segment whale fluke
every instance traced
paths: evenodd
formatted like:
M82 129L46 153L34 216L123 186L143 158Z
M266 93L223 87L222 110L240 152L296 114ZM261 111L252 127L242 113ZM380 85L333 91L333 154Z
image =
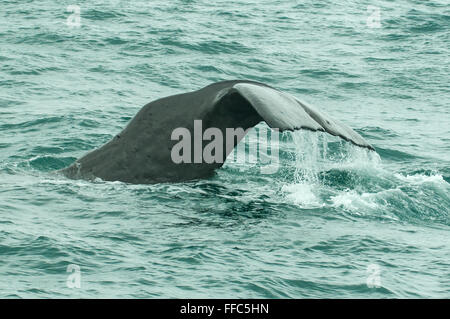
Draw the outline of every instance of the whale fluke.
M173 139L184 132L188 132L193 145L199 141L198 133L195 128L195 123L201 123L203 132L210 128L221 132L224 137L228 128L247 130L264 120L271 128L281 131L305 129L315 131L322 131L342 138L358 146L374 150L358 133L347 126L331 118L327 115L287 94L264 84L256 82L235 80L215 83L197 91L170 96L151 102L143 107L130 122L123 131L102 147L89 153L61 172L70 178L94 179L99 178L108 181L119 181L138 184L185 181L209 176L218 168L222 166L226 158L247 132L238 133L231 141L223 139L223 151L220 156L222 160L214 162L206 161L197 156L206 142L200 137L200 148L193 150L189 157L191 160L179 163L173 160L172 151L178 141Z

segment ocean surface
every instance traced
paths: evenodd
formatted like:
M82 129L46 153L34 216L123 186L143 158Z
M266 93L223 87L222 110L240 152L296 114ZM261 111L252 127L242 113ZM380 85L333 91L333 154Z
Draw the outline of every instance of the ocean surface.
M98 1L0 0L0 298L404 298L450 298L450 6L447 0L412 1L284 1L272 0ZM229 162L211 178L186 183L136 185L114 182L70 180L54 172L101 145L121 131L142 106L155 99L200 88L218 80L247 79L266 83L294 95L353 128L377 149L375 154L323 133L301 132L283 134L279 146L281 168L275 174L261 174L257 163ZM80 6L80 21L76 16L70 4Z

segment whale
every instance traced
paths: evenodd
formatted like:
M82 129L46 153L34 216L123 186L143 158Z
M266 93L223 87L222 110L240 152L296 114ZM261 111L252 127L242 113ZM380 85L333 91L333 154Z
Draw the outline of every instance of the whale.
M266 84L247 80L230 80L211 84L196 91L160 98L145 105L130 121L123 130L104 145L86 154L67 167L59 171L68 178L92 180L117 181L134 184L151 184L169 182L181 182L211 177L224 163L226 158L249 130L261 122L265 122L272 130L283 131L305 130L325 132L356 145L373 151L374 149L362 136L346 125L291 95ZM200 140L195 129L196 123L201 123L203 130L212 130L225 136L228 129L235 129L235 135L222 141L223 151L218 153L221 160L207 160L197 156L208 141ZM189 132L186 138L191 140L193 146L197 142L196 149L185 157L185 161L174 160L173 153L179 142L178 136L184 132Z

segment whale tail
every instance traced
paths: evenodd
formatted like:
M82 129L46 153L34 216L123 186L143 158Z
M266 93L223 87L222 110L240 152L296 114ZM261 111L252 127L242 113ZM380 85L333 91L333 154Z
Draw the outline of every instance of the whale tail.
M144 106L130 122L123 131L102 147L89 153L61 172L69 177L89 179L100 178L104 180L144 184L149 183L185 181L209 176L218 168L222 166L226 158L250 128L264 120L271 128L281 131L303 129L326 132L364 148L373 149L360 135L347 126L331 118L327 115L287 94L261 83L249 81L226 81L215 83L197 91L171 96L154 101ZM222 138L218 143L222 146L218 161L205 160L201 155L206 143L203 139L203 130L210 139L214 136L226 136L229 129L235 130L232 140ZM180 158L174 159L174 151L178 150L181 136L187 145L194 146L191 152L186 153L186 148ZM200 132L197 125L201 126Z

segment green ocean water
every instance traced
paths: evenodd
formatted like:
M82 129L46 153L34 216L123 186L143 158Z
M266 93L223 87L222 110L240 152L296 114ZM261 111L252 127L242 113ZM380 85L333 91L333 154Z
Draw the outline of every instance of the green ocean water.
M77 1L0 1L0 298L64 298L160 298L450 298L450 6L447 0L413 1L252 1ZM156 98L198 89L218 80L245 79L263 82L296 96L351 126L376 148L376 155L320 133L304 132L283 135L280 144L281 169L275 174L260 174L257 164L228 163L210 179L175 184L135 185L113 182L71 180L53 173L117 135L142 106ZM79 266L80 289L67 286L69 264ZM67 25L68 5L80 6L80 27ZM380 27L368 24L368 5L380 8Z

